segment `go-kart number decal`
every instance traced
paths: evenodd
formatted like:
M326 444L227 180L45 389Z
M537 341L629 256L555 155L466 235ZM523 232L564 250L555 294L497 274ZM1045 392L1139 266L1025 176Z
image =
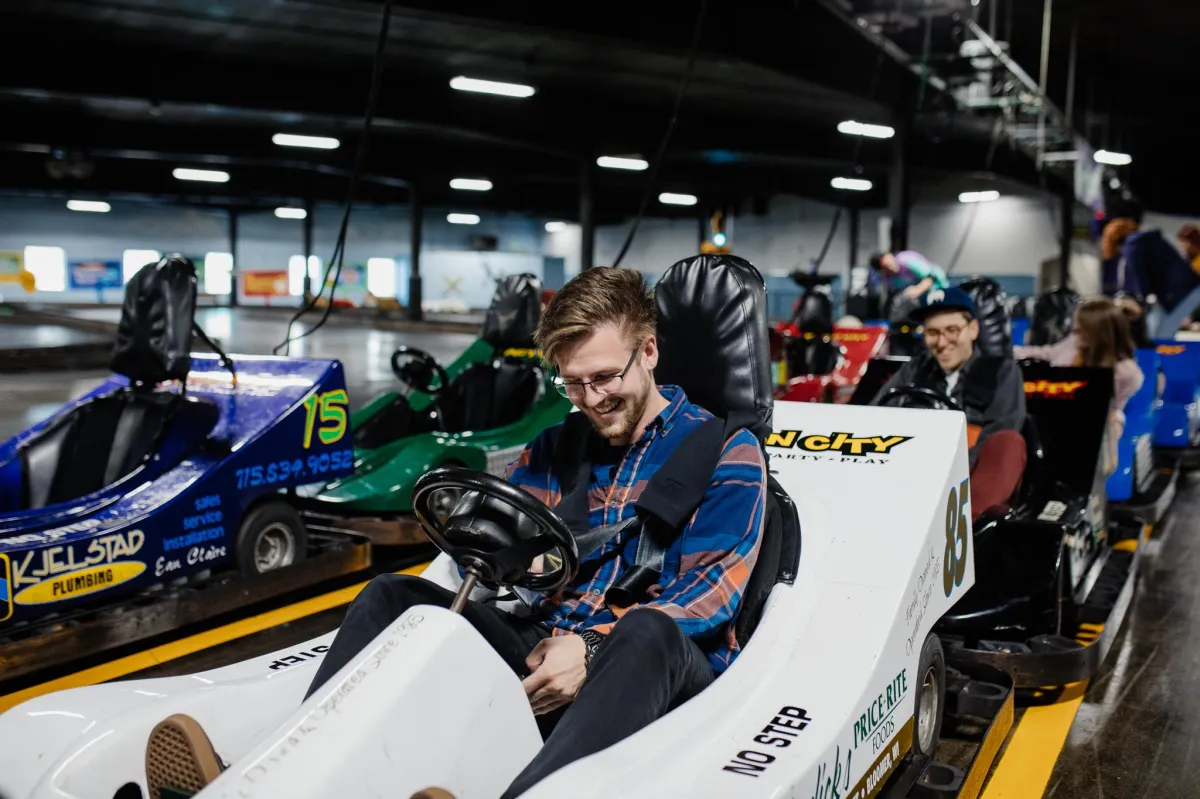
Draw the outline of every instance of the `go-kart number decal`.
M944 592L946 597L950 596L954 588L961 585L965 572L969 541L968 521L964 512L969 496L969 478L965 478L957 488L951 487L946 509L945 523L946 543L944 557ZM959 554L959 542L961 542L961 554Z
M11 566L8 555L0 553L0 623L11 617L13 612Z
M305 459L286 459L271 463L240 468L235 471L238 488L255 487L320 476L335 471L347 470L353 467L353 450L346 449L307 456Z
M304 436L304 450L311 447L314 430L321 442L327 445L337 443L345 434L348 423L347 407L348 397L345 389L338 389L326 393L310 395L304 402L306 414Z

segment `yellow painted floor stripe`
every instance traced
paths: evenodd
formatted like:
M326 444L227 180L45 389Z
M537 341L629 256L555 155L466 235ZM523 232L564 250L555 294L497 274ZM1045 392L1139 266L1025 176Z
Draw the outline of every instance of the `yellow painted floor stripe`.
M35 697L58 691L105 682L210 648L351 602L368 582L364 581L338 590L173 641L9 694L0 697L0 713ZM425 563L396 572L400 574L419 574L429 565Z
M1036 799L1043 796L1055 765L1085 694L1088 680L1066 685L1062 697L1053 705L1028 707L1014 731L1002 758L987 783L981 799Z

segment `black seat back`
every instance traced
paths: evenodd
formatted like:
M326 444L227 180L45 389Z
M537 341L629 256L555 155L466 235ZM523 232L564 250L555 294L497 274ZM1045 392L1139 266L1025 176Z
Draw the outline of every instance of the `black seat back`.
M215 406L205 401L184 401L179 393L153 391L158 382L186 379L191 366L190 349L193 329L197 283L194 265L181 255L170 255L144 267L127 283L118 330L110 362L113 371L129 378L130 386L90 400L76 407L21 445L25 507L34 509L82 497L113 484L142 465L163 439L167 424L182 407L199 415L189 427L204 436L215 422Z
M140 269L127 285L116 340L110 362L112 370L129 378L131 383L151 385L160 382L186 378L191 366L190 353L196 301L197 281L194 265L185 257L176 254L167 256Z
M1073 330L1074 311L1082 301L1081 295L1067 287L1060 287L1039 297L1035 303L1033 315L1030 322L1029 337L1029 345L1040 346L1054 344L1066 337Z
M533 335L540 320L541 306L541 285L537 277L531 274L518 274L504 277L499 280L486 316L481 336L486 341L500 354L507 349L534 349Z
M832 300L827 293L816 289L805 291L799 299L795 322L802 332L815 334L819 336L833 334L833 305Z
M658 383L682 386L689 399L723 419L737 414L762 442L772 430L773 394L764 279L755 267L744 259L729 255L701 255L678 262L667 270L656 285L657 336L660 355L655 377ZM769 476L763 539L757 561L745 593L735 625L735 635L742 645L749 640L775 583L792 583L798 568L801 536L797 511L784 490Z
M475 363L466 368L454 381L449 390L438 397L437 406L446 428L452 432L487 430L514 423L528 413L543 389L543 374L533 361L498 358L488 362Z
M209 432L216 423L218 414L215 405L207 399L185 398L171 392L135 392L124 389L86 402L64 415L45 430L23 443L20 450L23 468L24 506L28 509L36 509L85 496L101 490L132 473L154 454L168 418L195 440L179 443L178 450L184 454Z
M973 277L958 286L970 295L976 307L980 330L976 345L983 354L999 357L1012 357L1012 344L1011 321L1009 314L1006 295L997 282L985 277Z

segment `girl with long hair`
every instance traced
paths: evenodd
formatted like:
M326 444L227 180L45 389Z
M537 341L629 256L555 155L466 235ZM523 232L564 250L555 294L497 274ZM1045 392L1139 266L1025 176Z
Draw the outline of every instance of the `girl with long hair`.
M1124 408L1129 398L1138 391L1145 378L1134 357L1134 344L1126 311L1107 296L1087 299L1076 308L1072 332L1057 343L1043 346L1014 346L1014 357L1018 359L1029 358L1043 359L1055 366L1075 366L1112 368L1114 380L1114 409L1109 421L1108 462L1115 469L1117 441L1124 430Z

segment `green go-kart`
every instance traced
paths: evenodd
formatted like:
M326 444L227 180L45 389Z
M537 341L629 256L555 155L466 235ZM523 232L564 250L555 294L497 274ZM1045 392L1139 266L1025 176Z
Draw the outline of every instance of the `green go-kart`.
M524 273L500 278L480 336L453 362L443 367L431 354L413 347L401 346L392 356L391 365L404 390L384 393L351 414L355 459L354 474L304 492L309 495L301 501L309 524L367 535L375 544L402 545L428 542L412 512L412 494L415 481L433 468L459 465L503 476L506 467L541 430L563 421L573 405L554 388L550 371L544 368L533 343L533 334L541 315L540 284L536 277Z

